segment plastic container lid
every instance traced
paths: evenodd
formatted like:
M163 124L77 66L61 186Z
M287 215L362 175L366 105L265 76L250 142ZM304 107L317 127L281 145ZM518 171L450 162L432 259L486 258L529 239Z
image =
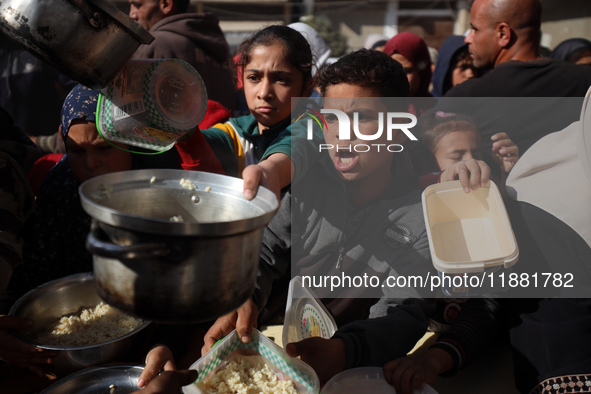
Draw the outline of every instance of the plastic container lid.
M423 210L433 265L438 271L448 274L477 273L492 267L501 266L508 268L516 263L519 253L517 244L506 209L498 188L492 181L485 187L465 193L459 181L454 181L431 185L422 192Z
M334 376L325 384L320 393L323 394L372 394L376 393L385 394L395 394L396 390L385 379L382 368L378 367L362 367L346 370ZM413 391L413 394L438 394L430 385L422 384L420 388Z
M296 276L291 280L289 285L282 337L282 342L284 346L292 342L298 342L304 339L312 337L331 338L337 330L337 325L330 313L322 303L317 298L312 291L303 285L302 280L300 276Z
M377 393L386 394L395 394L396 390L385 379L381 368L377 367L363 367L346 370L332 377L324 386L321 391L321 394L334 394L332 393L345 394Z
M311 367L297 358L290 357L287 353L259 331L253 328L251 341L247 343L242 343L235 329L189 368L199 371L199 377L195 383L182 388L184 394L195 394L204 393L194 384L205 379L225 366L232 358L243 357L247 354L254 354L262 356L266 364L283 380L289 379L293 381L299 393L318 393L320 389L319 378Z

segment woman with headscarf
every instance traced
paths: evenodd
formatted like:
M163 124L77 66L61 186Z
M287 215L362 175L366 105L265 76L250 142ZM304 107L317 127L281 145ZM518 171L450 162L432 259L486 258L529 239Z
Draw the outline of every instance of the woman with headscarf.
M66 145L67 153L50 172L41 186L36 200L34 209L23 229L24 246L22 263L14 270L5 295L5 303L10 304L27 291L45 282L75 273L92 271L92 257L85 249L85 239L90 227L90 218L82 209L78 193L78 187L81 182L93 176L112 171L131 169L132 165L131 154L112 147L102 140L98 134L95 123L96 103L99 92L78 85L68 95L62 108L60 129ZM40 364L17 363L43 375ZM45 355L44 362L57 355L55 351Z
M66 97L62 108L60 122L60 132L65 143L66 154L51 170L44 179L37 194L35 210L25 225L24 232L25 247L23 257L23 262L15 271L9 287L16 297L34 287L51 280L76 273L92 271L92 255L85 249L85 240L90 228L90 218L82 208L78 188L82 182L93 177L113 172L144 168L181 168L179 155L174 148L162 154L149 156L129 153L124 144L108 142L100 136L96 126L96 110L99 91L90 89L82 85L76 85Z
M97 101L100 92L78 84L66 97L61 112L60 132L65 142L66 154L46 176L38 192L35 208L24 229L24 243L23 262L16 269L8 287L11 296L15 300L25 292L39 285L52 280L77 273L93 271L92 254L87 251L85 245L91 224L91 218L82 208L78 188L85 181L96 176L114 172L146 168L174 168L179 169L187 167L175 148L162 154L152 155L132 154L124 144L104 140L97 129L96 122ZM164 330L157 330L154 339L157 343L166 342L169 348L181 352L187 348L185 335L189 335L183 330L182 332L173 327L173 335ZM204 125L228 116L229 112L221 111L213 104ZM143 351L148 349L139 349L139 355ZM203 147L208 145L203 141Z
M402 64L409 80L410 88L410 97L433 97L428 91L432 76L430 55L428 48L424 40L416 34L408 32L404 32L398 34L389 40L384 48L384 52Z
M66 154L47 175L41 185L37 197L35 210L26 225L24 233L25 245L23 262L17 269L9 286L17 296L32 288L48 281L76 273L92 271L92 256L85 248L85 240L90 228L90 218L82 209L78 188L82 182L95 176L117 171L129 170L134 167L134 160L131 153L118 149L101 138L96 127L96 109L99 92L77 84L65 99L60 118L60 132L66 145ZM113 144L123 148L123 144Z
M439 54L432 80L433 84L432 94L436 97L442 97L450 88L476 76L476 71L468 49L468 45L464 41L464 36L453 35L446 38L439 49Z
M549 57L556 60L563 60L572 63L584 65L591 65L591 41L583 38L571 38L562 42L551 52Z

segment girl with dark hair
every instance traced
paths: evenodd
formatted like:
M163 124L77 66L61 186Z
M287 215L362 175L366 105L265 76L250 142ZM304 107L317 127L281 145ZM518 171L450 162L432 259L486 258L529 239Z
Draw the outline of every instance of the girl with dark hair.
M269 178L273 178L271 186L275 185L286 186L291 182L291 138L292 118L297 118L305 109L292 114L292 102L301 97L309 97L312 87L312 75L313 57L308 42L299 32L286 26L272 25L257 32L241 44L237 50L237 62L250 115L231 118L224 123L219 123L210 128L203 130L197 129L194 135L187 140L176 144L184 169L200 169L208 160L203 158L203 143L209 144L217 156L225 172L230 175L239 176L248 165L250 171L260 170L261 178L266 178L265 186L270 187ZM156 377L161 368L165 370L175 369L172 353L168 347L163 345L154 347L146 356L146 366L137 385L143 387ZM275 162L279 158L281 165ZM249 179L253 179L251 171ZM278 191L280 187L272 189Z
M296 114L292 114L292 102L297 102L297 98L309 96L313 87L312 78L313 56L307 40L297 31L282 25L271 25L257 32L241 44L237 50L237 63L246 101L250 114L244 116L231 118L226 122L205 130L199 131L187 141L176 144L184 163L195 162L195 169L199 169L200 158L196 148L202 135L217 155L225 172L232 176L240 176L245 168L250 165L260 163L254 170L260 171L261 177L270 176L279 186L275 191L291 183L291 138L292 120L305 111L302 105ZM278 159L283 165L270 166Z

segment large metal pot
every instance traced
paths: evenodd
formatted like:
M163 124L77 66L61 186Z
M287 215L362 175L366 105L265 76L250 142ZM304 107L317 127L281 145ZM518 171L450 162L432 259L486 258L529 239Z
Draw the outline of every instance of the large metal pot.
M253 201L247 201L242 195L243 181L237 178L201 172L176 170L134 170L109 174L90 179L81 185L80 192L83 207L93 218L93 226L87 240L87 247L93 254L93 267L99 294L105 301L133 315L159 322L199 322L212 320L237 308L251 296L255 285L264 228L276 212L278 205L275 195L262 187ZM180 185L183 178L185 186Z
M31 52L80 83L92 88L100 89L106 86L131 57L140 44L148 44L155 38L107 0L1 0L0 5L0 30Z
M133 361L132 351L144 342L146 331L143 330L151 323L146 321L128 334L105 342L83 346L71 347L49 345L38 343L32 340L36 331L40 329L47 324L53 324L63 316L78 312L85 307L93 307L99 304L101 300L97 293L92 273L81 273L58 279L44 284L30 291L17 300L10 310L9 315L24 317L35 321L33 328L24 332L20 331L12 333L22 340L37 347L59 351L58 356L46 368L60 377L91 366L122 361Z

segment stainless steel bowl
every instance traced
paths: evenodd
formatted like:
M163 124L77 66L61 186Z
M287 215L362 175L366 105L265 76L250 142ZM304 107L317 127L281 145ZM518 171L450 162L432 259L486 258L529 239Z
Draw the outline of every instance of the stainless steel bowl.
M82 394L94 394L98 393L111 394L118 394L131 393L138 390L137 382L145 367L136 365L108 365L110 366L95 367L87 368L60 379L55 383L40 393L43 394L69 394L73 393Z
M96 290L93 273L84 273L69 276L46 283L30 291L17 300L11 309L9 315L24 317L35 321L34 327L27 331L12 332L14 335L28 343L41 348L60 351L58 356L54 359L54 363L48 365L47 369L60 377L87 367L114 362L133 361L128 359L132 349L144 339L144 330L151 322L146 321L133 331L121 337L108 341L87 346L71 347L52 346L38 343L31 339L41 326L54 322L63 316L77 312L82 308L95 306L102 301Z
M242 196L243 180L232 177L194 171L170 170L136 170L108 174L92 178L81 185L80 192L83 207L93 218L93 228L87 239L87 247L93 254L93 267L99 293L106 302L133 315L159 322L194 323L212 320L237 308L251 296L255 286L264 229L277 210L278 204L276 195L261 187L255 199L248 201ZM174 217L182 217L183 221L170 221ZM187 187L180 185L183 178Z

